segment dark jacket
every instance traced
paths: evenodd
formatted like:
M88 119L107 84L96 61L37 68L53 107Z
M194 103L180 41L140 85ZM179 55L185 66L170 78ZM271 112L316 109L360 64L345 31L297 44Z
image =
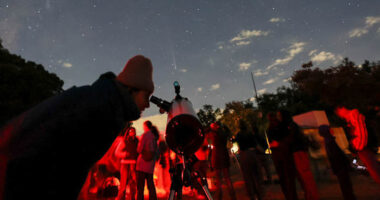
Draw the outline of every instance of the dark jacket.
M130 137L126 137L124 141L125 143L125 151L128 152L128 156L127 156L123 159L130 160L137 160L138 155L137 150L139 140L135 137L135 138Z
M138 119L140 113L137 106L127 91L119 90L114 80L108 76L104 76L90 86L74 87L58 95L48 99L19 116L0 130L0 177L0 187L5 186L4 199L76 199L89 169L108 149L127 121ZM0 200L3 195L0 190ZM4 173L6 169L6 178Z

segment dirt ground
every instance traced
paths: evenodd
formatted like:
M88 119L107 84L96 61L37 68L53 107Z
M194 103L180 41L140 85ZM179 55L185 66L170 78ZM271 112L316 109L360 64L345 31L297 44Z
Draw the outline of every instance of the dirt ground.
M321 200L339 200L343 199L339 186L339 184L336 178L332 173L325 161L315 161L313 167L314 176L317 182L318 187ZM367 175L353 171L351 174L351 179L353 183L354 192L358 200L380 200L380 185L377 184ZM238 200L248 200L249 198L246 192L244 182L238 166L235 161L230 168L231 176ZM267 184L264 185L265 193L265 199L272 200L277 200L284 199L280 186L275 180L275 183ZM183 200L193 200L197 199L195 194L192 194L189 188L184 188ZM303 199L303 190L297 182L297 190L299 199ZM225 185L223 185L223 199L228 200L229 199L228 191ZM273 179L278 179L272 164L271 166L271 170L273 174ZM163 195L158 199L168 199L168 197ZM214 194L213 189L210 193Z

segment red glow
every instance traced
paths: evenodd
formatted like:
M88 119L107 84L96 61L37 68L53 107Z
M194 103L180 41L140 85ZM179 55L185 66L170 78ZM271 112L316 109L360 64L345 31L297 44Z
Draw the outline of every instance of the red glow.
M365 122L365 118L357 109L349 110L344 107L340 107L335 110L335 111L338 116L346 120L350 129L351 129L351 133L352 139L351 137L350 142L351 144L354 149L359 151L363 149L367 144L368 140L368 134Z

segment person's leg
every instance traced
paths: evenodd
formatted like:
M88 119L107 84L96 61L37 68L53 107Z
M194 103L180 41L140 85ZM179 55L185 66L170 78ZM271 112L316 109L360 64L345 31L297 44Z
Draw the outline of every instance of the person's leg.
M269 163L270 165L270 157L269 159L268 155L264 154L262 155L258 155L261 156L261 163L264 169L267 179L267 180L269 183L272 182L272 175L270 167Z
M344 200L356 200L356 198L354 194L352 184L349 173L348 169L342 169L335 175L337 176L341 191L344 198Z
M129 180L129 184L130 190L131 200L135 200L136 196L136 177L135 164L130 164L129 167L129 174L128 178Z
M119 200L123 200L125 199L126 191L127 180L128 172L127 165L125 164L121 164L120 169L120 190L119 188L117 199Z
M293 200L298 199L296 190L295 177L295 173L294 162L291 154L285 153L278 149L272 149L272 158L279 180L282 191L286 200Z
M149 200L157 200L157 196L155 187L153 178L153 174L150 174L146 173L147 185L149 192Z
M221 169L215 169L216 178L215 183L216 190L215 194L216 192L216 197L215 199L221 200L222 198L222 174Z
M311 170L310 165L310 161L308 155L306 151L298 151L293 153L294 162L296 167L297 172L297 176L305 193L305 199L308 200L318 200L319 198L318 189Z
M246 190L249 198L253 200L255 199L255 192L253 188L254 188L254 184L252 174L252 170L249 163L248 157L245 152L240 151L240 167L245 183Z
M380 186L380 165L377 161L376 156L376 154L367 148L366 148L361 151L358 152L358 155L360 159L364 164L366 166L369 173L373 180L379 184Z
M223 168L222 170L225 182L227 185L229 191L230 197L231 200L236 200L236 196L234 188L232 184L232 183L229 172L229 168Z
M144 195L145 179L145 174L143 172L137 171L136 170L137 186L137 200L144 200Z

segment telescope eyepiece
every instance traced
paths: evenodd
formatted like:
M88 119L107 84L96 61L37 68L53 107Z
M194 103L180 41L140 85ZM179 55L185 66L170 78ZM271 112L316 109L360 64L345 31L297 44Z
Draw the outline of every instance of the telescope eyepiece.
M150 99L150 103L151 102L156 105L160 108L166 111L166 112L170 112L169 111L171 104L171 103L157 97L152 95Z

